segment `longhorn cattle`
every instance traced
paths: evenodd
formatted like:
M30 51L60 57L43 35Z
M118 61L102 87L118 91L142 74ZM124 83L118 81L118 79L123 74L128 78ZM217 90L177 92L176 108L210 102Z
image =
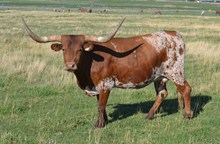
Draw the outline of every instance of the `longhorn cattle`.
M216 17L218 14L220 17L220 10L217 10L215 13Z
M153 14L157 14L162 15L162 12L161 11L156 9L157 10L153 10Z
M98 101L98 119L96 123L96 127L104 127L107 122L106 106L110 91L114 88L135 88L133 89L141 88L148 85L153 82L155 87L156 95L156 100L146 117L148 119L153 119L155 111L156 111L161 103L168 94L166 83L169 80L174 83L179 93L183 97L185 106L184 118L191 118L190 99L191 88L186 80L184 74L185 45L182 37L177 31L160 31L155 33L127 38L113 38L122 24L124 19L117 26L109 35L103 37L99 36L79 35L65 35L39 36L32 32L32 30L27 26L26 22L22 19L25 29L30 37L37 42L41 43L54 42L59 42L51 44L51 49L55 51L63 50L64 61L66 70L75 74L78 86L89 96L96 96Z
M92 9L83 8L79 8L79 11L82 13L92 13Z

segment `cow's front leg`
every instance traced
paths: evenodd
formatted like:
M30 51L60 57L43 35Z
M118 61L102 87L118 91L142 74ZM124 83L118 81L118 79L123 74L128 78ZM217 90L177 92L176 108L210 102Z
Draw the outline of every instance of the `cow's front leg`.
M107 119L106 108L108 97L110 93L110 90L101 90L98 96L97 95L98 103L98 119L96 123L95 127L99 128L104 127L107 123Z

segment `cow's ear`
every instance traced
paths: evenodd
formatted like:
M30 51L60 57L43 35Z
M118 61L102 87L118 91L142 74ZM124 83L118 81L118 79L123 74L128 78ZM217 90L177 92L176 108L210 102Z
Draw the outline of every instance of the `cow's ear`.
M90 51L93 50L94 45L90 43L84 43L83 45L83 49L86 51Z
M51 49L55 51L60 51L62 48L63 47L62 44L54 43L56 44L52 44L51 47Z

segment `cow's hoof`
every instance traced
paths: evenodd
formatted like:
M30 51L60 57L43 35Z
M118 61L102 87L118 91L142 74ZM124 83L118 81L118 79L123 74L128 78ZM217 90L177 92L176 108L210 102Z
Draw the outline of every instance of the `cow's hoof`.
M146 119L149 120L153 120L154 118L154 116L152 115L147 115Z
M96 124L95 125L96 128L101 128L106 127L104 126L108 123L106 121L102 120L97 120Z
M192 118L191 114L189 114L185 113L184 115L184 119L189 120Z

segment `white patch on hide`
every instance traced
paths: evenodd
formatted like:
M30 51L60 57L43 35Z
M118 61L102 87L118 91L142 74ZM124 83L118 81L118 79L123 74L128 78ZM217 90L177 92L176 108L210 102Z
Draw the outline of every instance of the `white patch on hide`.
M91 90L89 87L85 87L87 88L84 90L87 95L92 96L98 95L99 93L94 86Z
M142 41L142 39L137 39L134 41L138 42Z
M132 81L125 83L120 82L117 78L116 79L114 75L112 78L107 78L100 82L99 83L96 87L97 91L100 92L102 90L110 90L114 87L121 88L129 89L127 88L134 88L145 87L142 85L146 85L146 81L145 83L144 81L137 84L130 82ZM147 80L147 84L149 84L148 82Z
M167 78L163 78L162 81L163 82L165 83L169 80Z
M168 44L167 41L171 42L170 43L170 45L172 45L172 41L168 35L167 37L167 34L163 31L159 31L161 32L157 32L150 35L152 36L143 36L143 40L144 39L149 43L156 48L157 52L160 52L160 50L168 46L166 45Z
M135 49L133 53L134 53L134 58L137 58L137 54L135 53L137 53Z
M99 93L101 90L110 90L114 87L115 83L113 79L114 78L107 78L98 83L98 86L97 84L96 88Z
M159 31L161 32L157 32L150 35L152 36L143 36L143 39L147 41L149 43L155 48L159 54L162 49L166 48L168 59L167 61L162 63L160 67L154 69L154 73L156 73L156 76L161 75L166 77L170 79L176 83L182 85L184 85L184 79L185 81L184 74L184 67L185 51L185 47L182 36L178 33L176 33L176 36L173 36L168 34L164 31ZM183 51L182 52L182 53L179 52Z
M111 42L111 45L115 48L113 49L117 50L117 45L115 43Z
M118 81L118 79L116 79L116 85L114 86L121 88L134 88L136 85L134 83L130 82L126 83L121 83L123 82Z

